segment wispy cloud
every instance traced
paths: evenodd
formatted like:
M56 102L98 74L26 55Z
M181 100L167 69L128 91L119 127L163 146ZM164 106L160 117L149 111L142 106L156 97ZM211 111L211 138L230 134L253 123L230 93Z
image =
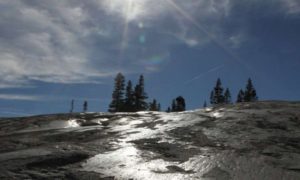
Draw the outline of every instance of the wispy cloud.
M125 0L92 0L82 1L78 0L52 1L26 0L0 0L0 88L7 87L22 87L28 85L34 80L52 83L98 83L101 78L109 77L120 71L125 72L158 72L164 63L170 63L169 58L159 64L150 67L142 61L148 57L168 53L172 46L184 44L191 47L203 45L211 42L211 38L206 33L199 31L195 24L202 27L216 40L231 44L233 48L241 45L246 40L241 38L247 37L243 29L236 28L235 32L229 33L224 24L225 18L241 18L231 16L234 5L241 2L236 0L210 0L206 1L192 0L188 1L172 0L184 13L180 13L170 5L169 0L160 1L146 0L135 1ZM288 13L293 14L300 12L300 3L296 0L275 0L282 3ZM247 5L250 1L245 1L245 8L252 7ZM186 17L193 17L193 22L188 21ZM251 3L262 3L256 0Z
M107 103L111 100L108 98L100 98L82 97L75 97L77 96L72 97L64 96L46 95L34 95L16 94L0 94L0 99L4 100L19 101L43 101L47 102L56 101L71 101L72 99L76 101L80 101L99 102L103 102Z
M49 1L42 3L38 1L5 0L0 3L1 13L0 28L1 26L0 36L0 74L2 78L1 83L4 86L18 86L25 85L32 80L36 80L48 82L69 83L82 83L86 82L91 83L90 78L111 76L113 72L106 66L99 66L99 68L94 68L89 58L90 54L89 49L85 41L88 41L91 35L95 36L94 26L86 25L90 18L90 14L84 10L84 6L78 2L71 3L71 1L59 2L61 1ZM96 34L101 38L102 35Z
M300 1L298 0L282 0L282 2L284 5L286 9L288 14L299 14L300 12Z
M197 30L188 28L189 24L179 17L165 0L158 4L150 0L137 1L121 0L107 0L99 1L93 0L83 1L75 0L41 2L37 0L3 0L0 4L0 39L0 65L1 87L22 87L34 80L55 83L96 83L102 78L109 77L119 71L127 72L148 71L155 72L159 69L161 64L149 67L139 60L148 57L167 52L172 45L184 43L190 46L197 46L204 36L197 34ZM226 3L216 3L212 0L208 3L193 0L188 3L176 2L194 15L201 12L201 17L207 17L220 16L227 7ZM120 57L125 25L127 27L125 52ZM171 37L159 32L167 30L171 34L175 34L178 38Z
M28 101L38 101L42 99L42 97L38 96L31 95L15 94L0 94L0 99L5 100L13 100Z

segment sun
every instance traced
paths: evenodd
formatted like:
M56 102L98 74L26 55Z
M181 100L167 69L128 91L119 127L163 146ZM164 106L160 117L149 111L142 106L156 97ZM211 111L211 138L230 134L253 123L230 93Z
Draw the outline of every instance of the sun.
M128 38L129 24L134 21L138 22L147 12L147 4L148 0L101 0L102 5L105 6L107 11L112 14L115 15L119 16L122 20L123 27L122 38L120 45L120 59L122 59L123 54L128 45Z
M129 23L136 20L140 20L137 18L140 18L146 10L145 6L146 0L117 0L113 2L116 3L120 3L119 5L123 7L121 12L120 12L123 19L124 29L123 27L122 40L120 46L120 59L122 59L123 54L128 45L128 39Z
M136 19L138 16L138 15L142 13L143 9L144 8L140 2L142 1L132 0L123 0L125 8L124 15L128 22L129 21Z
M112 13L120 16L126 20L129 21L137 20L140 17L147 12L147 4L148 0L102 0L103 5L108 9L105 9Z

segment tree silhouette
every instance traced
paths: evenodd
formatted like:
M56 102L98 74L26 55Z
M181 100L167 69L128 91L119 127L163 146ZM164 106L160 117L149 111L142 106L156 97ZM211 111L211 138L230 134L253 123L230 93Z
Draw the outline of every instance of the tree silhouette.
M232 103L231 96L231 94L229 88L226 88L224 95L224 102L225 104L229 104Z
M74 109L74 100L72 98L71 102L70 113L73 113Z
M254 87L251 79L249 78L247 83L244 97L244 101L247 102L253 102L258 100L258 99L255 88Z
M128 112L133 112L134 110L134 100L135 102L134 92L132 88L132 82L129 80L126 87L125 100L125 105L123 109L123 111Z
M125 77L120 73L118 73L115 79L114 90L112 94L112 100L109 106L109 112L119 112L123 110L124 104L124 89Z
M169 106L166 111L168 113L172 112L171 111L171 108Z
M134 93L135 99L135 111L144 111L148 109L148 102L147 104L146 100L148 97L144 89L145 89L144 80L144 76L142 75L140 75L139 82L135 87Z
M211 91L210 98L210 104L215 104L215 96L214 91Z
M216 84L216 85L211 93L211 104L220 104L224 103L224 99L223 90L222 84L220 78L218 78Z
M176 110L177 111L185 111L186 109L185 99L181 96L180 96L176 98L176 107L177 105Z
M86 101L84 101L83 106L83 112L87 112L88 108L88 102Z
M174 98L172 101L171 108L171 112L176 112L177 106L176 101Z
M185 100L182 96L178 96L177 98L172 100L172 103L171 108L172 106L171 110L170 108L171 112L176 112L185 111L186 107Z
M152 99L154 100L150 103L149 104L149 110L152 111L158 111L158 105L156 99Z
M237 99L236 103L237 102L238 103L244 102L244 98L245 94L243 90L241 89L238 94Z

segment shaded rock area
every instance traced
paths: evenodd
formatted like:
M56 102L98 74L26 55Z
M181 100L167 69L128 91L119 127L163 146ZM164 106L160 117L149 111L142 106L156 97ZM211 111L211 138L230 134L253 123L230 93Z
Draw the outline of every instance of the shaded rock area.
M122 113L82 113L43 115L30 117L8 118L0 118L0 179L89 179L93 180L102 179L151 179L155 180L164 179L186 179L223 180L236 179L255 180L300 179L300 102L289 102L271 101L269 102L243 103L176 113L152 112Z
M70 164L74 164L78 162L82 161L88 158L89 156L90 155L80 152L72 152L74 153L56 154L55 156L51 157L44 157L36 161L27 164L26 167L31 169L32 168L49 168L65 166Z
M218 180L228 180L233 179L229 176L231 175L227 172L218 167L215 167L213 168L206 173L202 176L204 178Z

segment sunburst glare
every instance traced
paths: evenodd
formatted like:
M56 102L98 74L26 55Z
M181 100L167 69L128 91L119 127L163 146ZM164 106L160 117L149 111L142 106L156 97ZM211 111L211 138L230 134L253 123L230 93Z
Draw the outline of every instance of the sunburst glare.
M124 58L123 57L124 52L128 45L128 33L129 23L134 20L136 20L138 16L144 13L145 9L145 1L141 0L137 1L138 0L118 0L114 2L117 3L121 3L118 5L122 5L124 8L121 14L124 20L124 26L122 36L122 38L120 50L120 59ZM139 40L144 41L144 39L141 39ZM141 22L140 24L142 24Z

